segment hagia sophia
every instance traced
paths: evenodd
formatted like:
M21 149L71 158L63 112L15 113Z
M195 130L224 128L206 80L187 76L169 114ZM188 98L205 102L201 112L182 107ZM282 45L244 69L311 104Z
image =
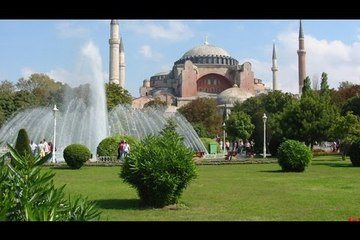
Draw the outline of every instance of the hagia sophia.
M207 38L202 45L194 47L183 54L174 64L170 71L158 73L145 80L140 88L140 97L133 100L132 105L135 108L141 108L148 102L156 98L158 98L170 105L180 107L199 97L208 97L216 99L220 108L231 108L235 101L241 102L253 96L273 90L278 90L278 82L277 75L278 69L275 45L273 43L272 64L271 70L272 72L273 89L267 88L261 79L256 78L250 62L240 63L234 58L223 48L209 44ZM124 88L125 78L125 55L122 40L119 33L119 25L117 20L111 20L111 26L109 43L110 47L110 59L109 82L117 84ZM301 95L304 80L306 76L305 63L305 56L304 37L301 20L300 22L299 33L298 65L299 79L299 95Z

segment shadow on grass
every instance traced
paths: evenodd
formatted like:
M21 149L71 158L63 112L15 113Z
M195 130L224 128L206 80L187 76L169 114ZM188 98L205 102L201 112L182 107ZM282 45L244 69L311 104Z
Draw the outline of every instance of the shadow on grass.
M280 169L278 170L264 170L258 172L274 173L286 173Z
M136 210L142 210L146 208L140 205L140 200L138 199L100 199L98 200L94 200L94 201L99 208L106 209L122 209L127 210L131 209Z
M50 169L60 169L71 170L71 168L67 165L52 165L54 166L49 166Z
M312 165L321 165L333 167L352 167L354 166L350 163L342 163L338 162L336 163L324 162L326 163L322 162L313 162Z

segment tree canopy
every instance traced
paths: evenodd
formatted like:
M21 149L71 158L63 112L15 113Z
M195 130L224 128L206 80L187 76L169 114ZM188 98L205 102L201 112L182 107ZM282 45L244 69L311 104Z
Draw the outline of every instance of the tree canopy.
M217 134L221 132L222 118L218 111L216 100L209 98L199 98L186 105L179 108L178 110L193 126L196 125L195 131L201 129L204 131L196 132L202 137L207 137L214 138Z

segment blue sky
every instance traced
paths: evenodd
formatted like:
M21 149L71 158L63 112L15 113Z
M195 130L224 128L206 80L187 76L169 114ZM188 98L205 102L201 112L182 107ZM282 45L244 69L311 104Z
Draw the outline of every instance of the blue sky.
M126 63L126 78L125 87L135 97L139 97L139 89L144 79L150 78L153 74L171 69L173 64L177 60L187 51L193 47L203 44L206 35L208 42L224 49L240 62L251 61L256 77L262 79L267 87L271 87L271 64L272 42L276 42L279 71L279 86L284 91L297 93L298 89L297 68L298 28L299 22L296 18L292 20L151 20L119 20L121 34L124 42ZM110 20L0 20L0 81L7 80L15 82L22 77L26 77L35 72L46 73L57 81L62 81L74 86L78 84L78 68L83 47L90 42L97 47L102 61L102 69L104 81L108 81L109 49L108 43L110 28ZM315 83L320 77L322 72L328 72L330 87L337 88L341 81L349 81L360 84L360 20L310 20L304 19L303 23L307 63L307 74Z

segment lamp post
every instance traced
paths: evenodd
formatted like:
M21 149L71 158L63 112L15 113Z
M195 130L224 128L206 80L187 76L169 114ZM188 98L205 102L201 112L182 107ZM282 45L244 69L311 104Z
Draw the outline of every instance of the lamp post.
M225 152L225 139L226 141L225 136L226 136L225 127L226 126L224 121L222 125L223 127L223 152Z
M262 117L264 125L264 136L263 151L263 158L266 158L266 125L267 117L265 113L264 113L263 117Z
M54 129L53 140L52 155L52 161L54 164L56 160L55 157L55 148L56 144L55 146L56 142L55 143L56 139L56 113L58 110L56 106L56 104L55 104L53 109L52 112L53 110L54 122Z

